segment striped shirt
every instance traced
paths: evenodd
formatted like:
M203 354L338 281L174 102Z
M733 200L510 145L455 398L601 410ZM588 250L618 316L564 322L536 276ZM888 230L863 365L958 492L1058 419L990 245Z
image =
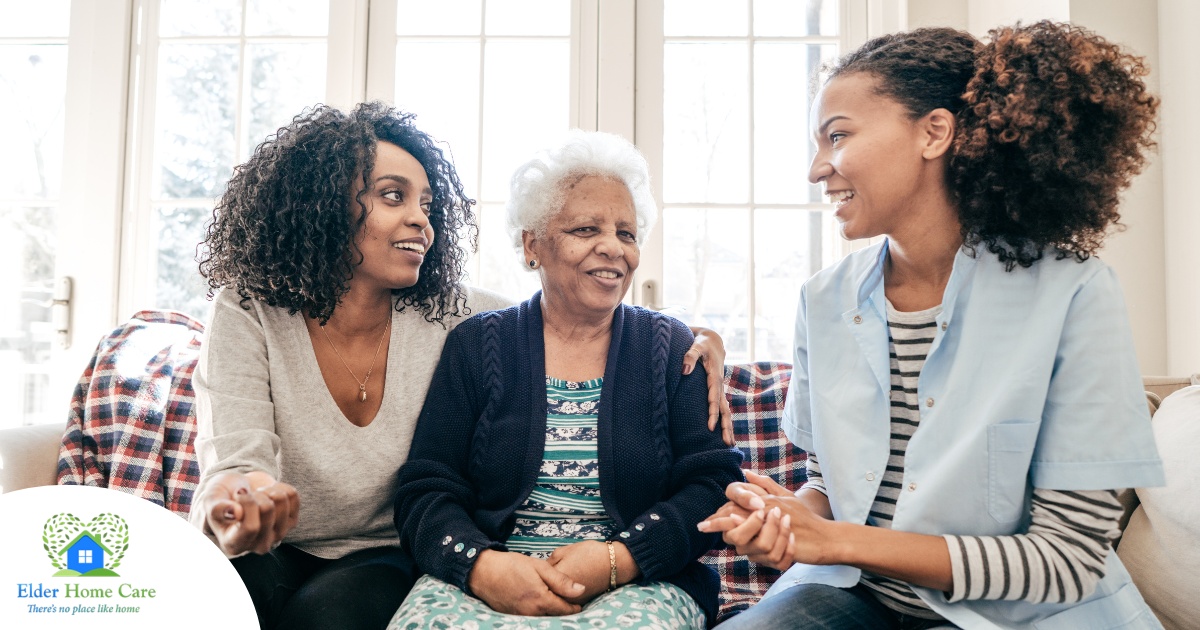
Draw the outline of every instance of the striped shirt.
M588 539L606 540L616 527L606 513L600 496L597 449L598 406L603 379L575 382L546 377L547 411L546 436L542 465L534 488L527 499L516 511L514 529L506 544L508 550L546 559L557 547Z
M1105 559L1118 532L1118 521L1122 511L1114 490L1092 491L1033 490L1031 524L1026 534L1003 536L945 536L950 551L953 587L947 598L951 602L968 599L1023 600L1035 603L1049 602L1076 603L1091 593L1104 573ZM917 382L934 338L940 306L920 312L899 312L888 303L891 374L891 445L887 467L867 521L868 525L890 528L903 483L905 455L908 443L920 424ZM905 582L865 572L861 580L886 606L903 613L926 618L938 618ZM805 486L826 492L818 458L810 452L808 460L809 481Z

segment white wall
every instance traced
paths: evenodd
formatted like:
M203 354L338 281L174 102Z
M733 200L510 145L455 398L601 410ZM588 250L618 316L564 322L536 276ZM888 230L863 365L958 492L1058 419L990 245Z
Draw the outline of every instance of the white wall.
M968 29L968 4L966 0L908 0L908 28L943 26L964 30Z
M1200 159L1184 151L1200 144L1200 125L1184 111L1183 104L1200 102L1200 87L1196 82L1197 74L1183 56L1188 40L1200 24L1196 2L1187 0L908 0L908 26L947 26L963 28L982 38L994 26L1045 19L1066 20L1084 26L1146 58L1152 72L1146 79L1149 89L1163 96L1162 146L1124 195L1121 210L1126 230L1110 237L1099 257L1116 270L1125 293L1141 370L1145 374L1186 374L1200 370L1200 293L1200 282L1184 276L1185 270L1200 271L1200 253L1189 253L1192 238L1200 235L1200 219L1195 212L1190 212L1182 188L1187 173L1200 173ZM1164 184L1164 172L1173 174L1173 184ZM1172 142L1166 142L1167 127L1172 128Z
M1158 11L1160 95L1163 101L1160 118L1160 151L1163 175L1165 277L1166 305L1167 371L1171 374L1200 373L1200 251L1196 242L1200 234L1200 210L1196 193L1190 187L1200 174L1200 122L1194 114L1200 99L1200 74L1195 63L1197 30L1200 26L1200 5L1193 0L1158 0Z
M1058 21L1066 21L1072 18L1070 11L1075 3L1068 0L967 0L968 12L968 30L979 37L985 36L989 30L998 26L1009 25L1019 22L1028 23L1043 19Z
M1153 153L1147 166L1124 194L1121 207L1122 221L1127 227L1125 231L1111 235L1099 257L1113 267L1120 279L1127 303L1142 374L1167 374L1175 371L1168 369L1167 350L1166 274L1167 260L1164 251L1163 172L1164 155ZM1157 3L1153 0L1070 0L1071 22L1089 29L1145 58L1152 72L1145 80L1152 93L1159 93L1160 79Z

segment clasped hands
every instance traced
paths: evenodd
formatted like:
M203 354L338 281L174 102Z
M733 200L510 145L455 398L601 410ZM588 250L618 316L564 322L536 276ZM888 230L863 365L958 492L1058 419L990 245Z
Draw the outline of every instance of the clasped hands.
M498 612L526 616L557 616L579 613L584 605L608 589L611 565L607 545L604 541L587 540L557 548L548 559L540 559L513 552L486 550L479 555L469 575L468 585L472 593ZM618 585L636 579L639 571L627 548L622 543L614 543L618 570Z
M229 557L248 552L266 554L298 523L299 499L296 489L288 484L276 481L270 475L260 472L240 473L230 472L214 476L198 503L205 515L206 530L216 536L218 546Z
M829 521L814 513L795 495L769 477L746 471L747 482L731 483L726 490L727 503L697 526L701 532L720 532L725 542L733 546L740 555L746 555L751 561L783 571L796 562L811 564L828 564L830 546L834 541Z

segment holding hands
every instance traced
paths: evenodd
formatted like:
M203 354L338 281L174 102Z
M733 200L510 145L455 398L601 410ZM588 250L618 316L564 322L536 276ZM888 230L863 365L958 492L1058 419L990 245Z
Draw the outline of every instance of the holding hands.
M746 471L747 483L730 483L725 492L729 501L714 514L697 525L701 532L722 532L725 542L735 547L738 553L747 556L751 561L783 571L796 562L811 564L828 564L831 546L835 542L831 529L832 522L816 514L799 498L769 477Z
M261 472L241 473L230 472L215 475L197 504L205 513L205 530L215 535L218 545L226 555L232 557L247 552L267 554L298 522L299 498L295 488L288 484L275 481L271 476Z

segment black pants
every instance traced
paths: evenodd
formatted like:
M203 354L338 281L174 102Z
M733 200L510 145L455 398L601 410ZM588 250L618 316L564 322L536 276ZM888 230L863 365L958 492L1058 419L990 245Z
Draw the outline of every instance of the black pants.
M410 590L417 578L415 566L410 558L395 547L376 548L359 551L335 560L319 558L286 544L265 555L248 554L231 561L246 585L257 612L262 630L288 629L341 630L383 630Z
M715 630L754 630L762 628L780 629L791 628L810 630L927 630L933 628L955 628L949 622L923 619L894 611L878 601L868 588L860 584L847 589L812 583L798 585L765 599L719 625Z

